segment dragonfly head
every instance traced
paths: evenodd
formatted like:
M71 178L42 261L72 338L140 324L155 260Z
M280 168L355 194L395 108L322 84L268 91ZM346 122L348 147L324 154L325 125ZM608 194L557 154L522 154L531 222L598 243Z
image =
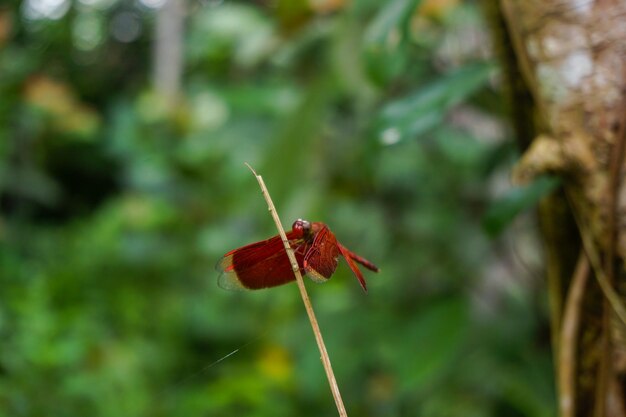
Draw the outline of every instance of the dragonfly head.
M293 223L292 228L292 232L297 236L294 236L298 239L302 238L307 239L311 232L311 224L308 220L298 219Z

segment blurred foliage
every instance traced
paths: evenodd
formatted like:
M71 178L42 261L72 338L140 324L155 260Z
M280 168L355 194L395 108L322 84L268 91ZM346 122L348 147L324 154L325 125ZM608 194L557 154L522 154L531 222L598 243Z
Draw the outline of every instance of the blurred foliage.
M473 2L434 0L189 1L185 30L183 91L179 103L171 103L151 88L156 1L77 0L13 0L0 6L0 416L315 416L336 414L306 315L294 285L256 292L232 293L217 288L214 266L225 251L276 234L256 182L242 163L249 162L263 175L286 226L298 217L327 222L343 243L381 266L380 274L366 273L371 291L365 296L344 264L326 285L309 287L349 413L358 416L549 416L555 408L542 288L514 257L506 236L491 241L480 225L491 201L506 191L506 171L514 157L483 22ZM538 198L534 192L513 208L493 209L488 220L502 228Z
M503 231L519 213L530 207L535 206L544 196L557 188L560 184L560 178L549 176L541 176L528 185L515 187L510 190L502 197L492 203L484 217L484 222L485 228L490 235L497 235Z

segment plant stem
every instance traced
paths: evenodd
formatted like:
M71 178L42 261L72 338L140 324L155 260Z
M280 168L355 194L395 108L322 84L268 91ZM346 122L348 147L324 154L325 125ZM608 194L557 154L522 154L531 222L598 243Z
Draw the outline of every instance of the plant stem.
M577 352L582 306L585 289L590 271L589 260L582 250L569 287L565 304L558 346L558 362L557 369L558 373L559 405L561 417L574 417L576 413L576 386Z
M257 174L251 166L246 163L246 166L250 169L257 179L263 195L268 205L268 208L273 218L291 264L301 296L311 324L321 356L321 360L325 370L332 394L334 398L338 412L341 417L347 417L347 413L344 406L336 379L333 372L330 359L310 300L307 293L297 260L287 238L272 200L261 176Z

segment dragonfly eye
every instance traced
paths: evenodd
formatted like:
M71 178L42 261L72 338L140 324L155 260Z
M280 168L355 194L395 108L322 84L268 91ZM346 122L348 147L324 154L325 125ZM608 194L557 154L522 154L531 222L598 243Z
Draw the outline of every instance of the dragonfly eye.
M306 220L299 219L294 222L292 226L292 230L296 235L297 238L301 238L305 237L309 235L311 230L311 226L310 222Z

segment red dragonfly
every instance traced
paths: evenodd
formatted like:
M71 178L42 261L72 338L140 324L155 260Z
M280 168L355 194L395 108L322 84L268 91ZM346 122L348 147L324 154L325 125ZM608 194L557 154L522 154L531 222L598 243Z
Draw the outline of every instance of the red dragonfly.
M218 285L225 289L259 289L277 286L296 280L293 271L280 236L275 236L269 239L244 246L226 253L216 267L221 273L218 279ZM328 280L337 268L339 255L343 256L362 287L367 293L367 287L363 276L356 263L360 264L374 272L380 271L377 266L352 252L339 243L326 224L298 219L292 224L292 230L286 233L289 242L294 251L301 273L305 274L315 282L324 282Z

